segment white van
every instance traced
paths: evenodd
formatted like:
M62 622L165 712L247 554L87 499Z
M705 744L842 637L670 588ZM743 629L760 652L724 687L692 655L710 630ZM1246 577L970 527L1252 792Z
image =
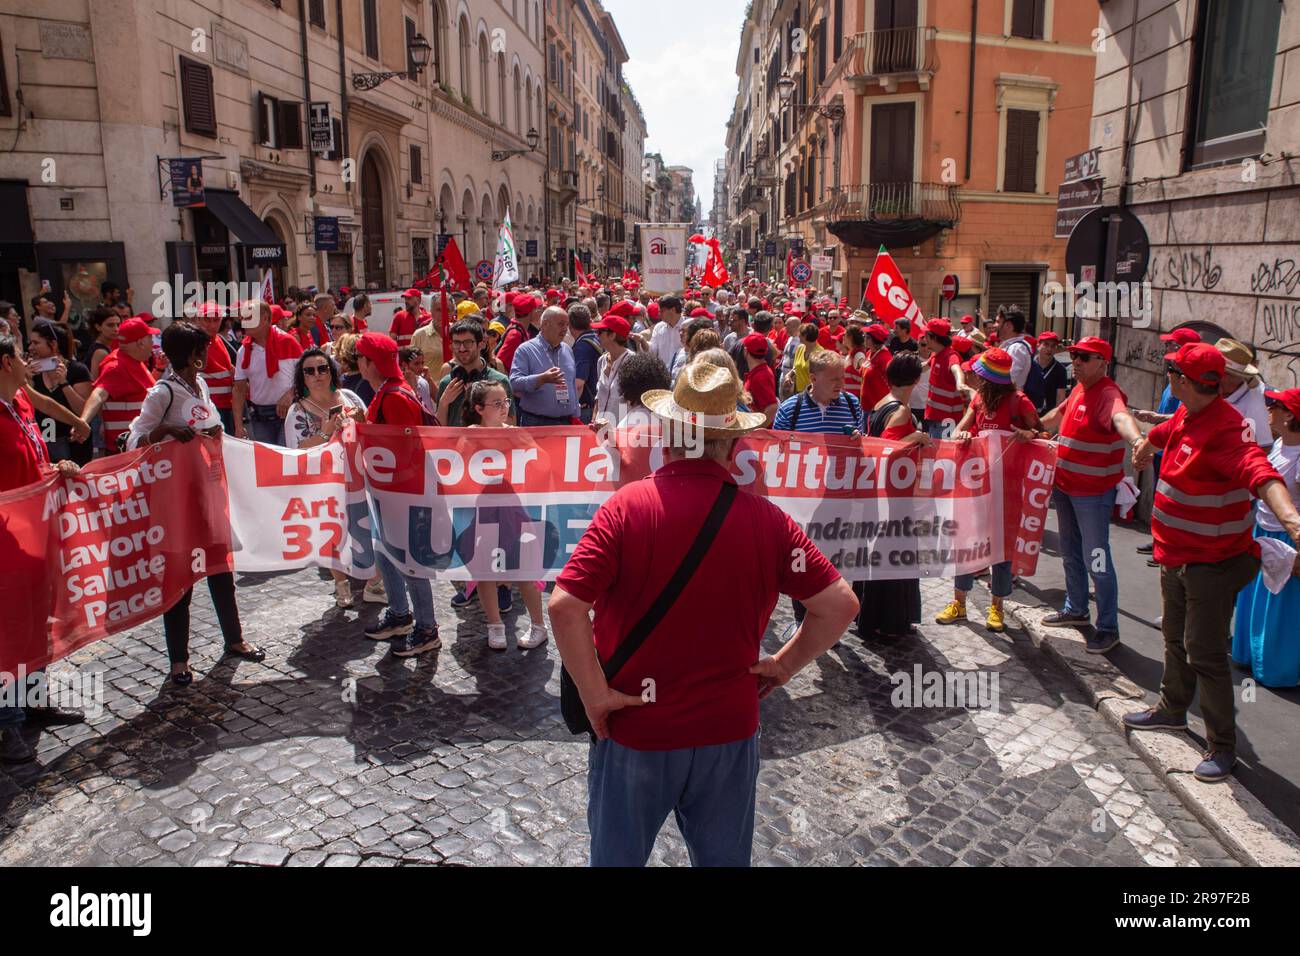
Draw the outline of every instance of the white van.
M406 308L402 295L403 290L366 293L371 303L371 312L366 321L368 330L387 334L391 327L393 318L397 312ZM421 295L422 307L432 315L434 308L434 295L426 292ZM355 296L351 296L344 304L342 312L350 317L355 314Z

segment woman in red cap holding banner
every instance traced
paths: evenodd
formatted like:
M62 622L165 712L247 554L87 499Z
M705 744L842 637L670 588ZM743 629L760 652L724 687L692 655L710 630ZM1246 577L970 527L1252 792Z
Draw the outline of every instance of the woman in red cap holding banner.
M1229 662L1229 630L1236 594L1253 580L1261 565L1261 546L1254 535L1253 496L1263 500L1293 543L1300 544L1300 518L1286 484L1257 443L1251 427L1219 393L1228 369L1223 355L1215 346L1192 342L1165 357L1171 386L1182 405L1171 420L1155 427L1134 453L1135 468L1147 467L1157 449L1164 449L1164 460L1151 514L1155 559L1160 566L1165 664L1157 706L1125 715L1124 724L1134 730L1187 729L1186 714L1199 688L1208 750L1193 772L1196 778L1209 783L1227 779L1235 765L1234 689Z
M1031 401L1015 385L1012 379L1012 357L1002 349L994 348L975 358L971 364L975 396L951 437L956 441L968 441L972 436L994 431L1013 433L1017 440L1027 441L1039 436L1040 421ZM991 602L986 619L987 630L995 632L1005 631L1003 601L1012 592L1011 560L994 563L991 569ZM974 584L974 574L960 574L954 579L954 598L936 618L936 623L948 625L967 620L966 599Z
M926 325L922 343L931 353L925 416L927 430L932 438L944 438L950 435L966 410L965 385L961 364L962 358L952 346L951 324L947 319L931 319Z
M1106 372L1112 357L1112 345L1098 337L1084 337L1069 348L1076 384L1066 402L1043 417L1042 424L1047 431L1057 430L1058 457L1053 494L1066 582L1066 600L1063 609L1042 619L1045 626L1087 628L1090 622L1088 580L1090 575L1096 591L1097 619L1094 631L1086 639L1088 653L1106 653L1119 644L1118 617L1118 583L1109 543L1110 520L1119 484L1124 475L1125 447L1136 447L1142 440L1140 429L1127 408L1127 398Z
M132 422L140 412L147 393L157 382L146 364L153 354L152 335L161 334L140 316L135 316L122 323L119 329L118 348L103 360L99 377L82 411L82 416L87 422L102 412L105 444L108 454L116 454L125 442Z
M1275 555L1265 560L1265 568L1238 597L1233 632L1232 657L1239 665L1250 668L1256 681L1266 687L1294 687L1300 683L1300 571L1300 557L1294 560L1287 575L1282 556L1290 557L1290 552L1282 550L1289 537L1281 520L1265 503L1256 510L1256 538ZM1269 461L1285 482L1293 504L1300 503L1300 387L1280 392L1265 391L1271 430L1276 439L1269 456ZM1273 544L1266 544L1264 539L1273 539Z

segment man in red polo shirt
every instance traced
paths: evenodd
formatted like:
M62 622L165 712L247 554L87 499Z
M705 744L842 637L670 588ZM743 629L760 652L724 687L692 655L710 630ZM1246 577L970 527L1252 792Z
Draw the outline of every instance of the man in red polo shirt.
M674 811L694 865L744 866L750 863L758 763L759 700L835 644L857 612L858 603L847 583L789 516L767 499L738 491L729 468L736 438L763 425L762 414L735 412L739 390L729 370L697 362L686 367L672 392L650 390L641 399L668 431L668 462L650 478L625 485L600 508L557 581L549 608L556 644L598 740L590 750L588 815L592 865L645 865L666 815ZM761 657L760 643L780 592L804 602L807 614L794 636L774 657ZM663 611L631 659L607 681L601 666L654 605ZM704 554L695 572L669 586L691 551ZM746 581L743 592L719 601L718 580ZM722 517L715 536L698 540L711 512Z
M17 341L10 335L0 333L0 494L40 481L54 470L66 477L77 474L80 467L73 461L62 461L52 466L24 388L29 380L28 367ZM24 763L34 759L34 750L21 735L20 728L29 716L42 723L71 723L80 716L57 708L24 708L16 705L9 707L0 706L0 763ZM40 635L39 623L48 617L48 611L37 607L39 596L23 592L20 614L26 611L34 627L20 630ZM18 548L17 560L44 561L40 555L26 555ZM22 641L34 635L8 633L4 639ZM6 593L6 599L19 596Z
M1254 537L1253 496L1265 501L1300 548L1300 519L1285 484L1251 434L1239 412L1218 395L1226 371L1226 359L1216 347L1192 342L1165 357L1171 391L1182 404L1170 420L1155 427L1134 452L1134 467L1145 468L1159 449L1165 453L1151 515L1155 559L1160 566L1165 660L1160 699L1154 708L1125 715L1124 724L1134 729L1187 729L1186 715L1198 688L1209 750L1193 772L1197 779L1211 783L1227 779L1234 766L1236 741L1232 676L1229 663L1230 625L1237 593L1255 577L1260 567L1260 547Z
M1042 619L1045 626L1087 628L1090 623L1088 578L1090 574L1096 591L1097 614L1096 627L1086 640L1088 653L1107 653L1120 643L1118 627L1118 583L1109 543L1110 520L1119 484L1124 475L1125 447L1135 447L1142 440L1140 429L1127 408L1127 397L1106 373L1113 354L1110 344L1097 337L1084 337L1069 348L1076 385L1065 402L1042 417L1042 428L1057 432L1058 456L1053 494L1066 582L1065 608Z
M394 314L389 334L400 348L409 346L416 330L432 321L432 315L421 306L421 294L418 289L410 288L403 293L405 308Z
M747 371L744 378L745 388L749 393L752 400L751 410L763 413L766 419L764 426L770 428L779 404L774 373L768 359L770 344L767 338L760 332L754 332L742 339L743 357L747 364Z
M511 319L497 351L496 357L509 373L514 355L520 345L538 335L538 327L534 317L541 303L529 294L519 293L507 297L508 304L514 315Z

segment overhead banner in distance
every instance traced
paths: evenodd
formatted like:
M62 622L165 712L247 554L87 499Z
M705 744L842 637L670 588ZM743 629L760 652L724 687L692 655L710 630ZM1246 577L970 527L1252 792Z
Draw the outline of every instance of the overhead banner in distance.
M673 294L681 290L687 262L688 246L687 238L691 231L690 224L637 224L640 229L642 248L641 274L643 290L655 295Z

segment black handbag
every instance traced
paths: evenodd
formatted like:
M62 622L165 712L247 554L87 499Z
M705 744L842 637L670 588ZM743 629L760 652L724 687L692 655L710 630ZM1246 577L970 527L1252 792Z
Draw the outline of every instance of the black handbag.
M686 585L699 567L712 544L735 499L738 489L736 484L724 481L713 505L690 549L664 588L639 621L634 625L608 661L601 665L607 683L613 679L659 624L667 611L680 596ZM595 736L576 685L567 670L562 664L560 678L560 702L563 719L571 733Z

